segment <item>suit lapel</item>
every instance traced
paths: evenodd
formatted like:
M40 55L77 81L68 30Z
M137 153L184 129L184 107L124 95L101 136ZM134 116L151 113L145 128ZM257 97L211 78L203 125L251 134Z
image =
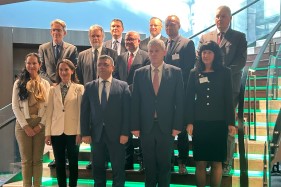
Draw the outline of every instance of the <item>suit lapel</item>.
M147 65L146 72L147 70L146 74L148 86L149 91L154 95L155 95L155 94L152 81L151 72L152 70L150 64L148 67Z
M93 83L92 88L90 92L91 92L91 96L93 97L94 102L99 109L101 108L101 105L99 97L99 84L98 79L94 80Z
M163 65L162 74L161 81L159 86L158 95L162 92L160 91L163 90L165 85L167 84L165 83L167 78L167 72L168 74L167 70L168 71L166 67L165 62Z
M175 42L176 43L172 46L171 53L172 54L174 54L177 48L180 44L181 40L180 35Z
M63 106L62 98L61 91L59 83L57 86L56 84L55 90L56 98L58 98L58 99L62 106Z
M68 90L64 100L64 104L65 106L70 99L76 88L75 84L71 84Z
M56 67L55 60L55 58L53 44L54 43L50 42L48 47L47 48L49 54L51 54L49 58L51 58L50 61L51 62L55 64Z

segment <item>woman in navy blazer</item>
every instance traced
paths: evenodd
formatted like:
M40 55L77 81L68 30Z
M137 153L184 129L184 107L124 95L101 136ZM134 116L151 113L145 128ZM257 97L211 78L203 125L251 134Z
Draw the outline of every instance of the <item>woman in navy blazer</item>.
M58 183L58 187L65 187L68 185L66 183L65 152L67 152L67 156L69 160L69 187L77 187L78 171L78 162L79 146L81 142L80 131L80 107L82 95L84 91L83 85L78 84L78 80L75 71L75 66L70 60L64 59L58 63L56 72L56 76L58 84L51 88L49 98L46 115L46 120L45 143L48 145L52 145L56 162L56 171Z
M201 187L205 186L206 180L206 170L207 162L211 162L211 179L210 186L220 186L222 175L222 162L225 161L227 153L227 138L228 132L234 135L235 131L234 122L234 111L232 95L232 90L231 71L222 65L222 55L219 47L215 42L211 41L202 45L199 51L199 59L196 64L195 69L191 70L187 86L187 111L186 115L187 119L187 131L189 135L193 135L193 155L196 162L196 174L197 186Z

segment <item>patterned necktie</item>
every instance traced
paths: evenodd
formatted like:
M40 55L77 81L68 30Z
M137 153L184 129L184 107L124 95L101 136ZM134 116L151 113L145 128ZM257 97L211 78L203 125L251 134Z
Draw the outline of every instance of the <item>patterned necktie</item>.
M118 41L116 39L113 43L112 49L116 51L117 51L117 45Z
M56 64L57 64L60 54L60 45L55 45L55 58Z
M105 109L107 102L107 97L106 82L108 82L104 80L102 81L103 85L101 96L101 104L103 111Z
M158 76L159 71L156 67L154 70L154 71L153 86L155 94L156 96L158 94L159 86L159 74Z
M167 53L171 53L174 41L172 40L171 39L168 43L167 48Z
M131 66L133 62L134 54L132 53L130 53L130 55L128 59L127 70L128 74L129 73Z
M223 40L224 34L225 33L221 32L218 34L217 41L217 42L219 46L222 40Z
M97 74L97 65L98 55L98 51L96 48L94 51L93 66L93 80L94 80L98 77Z
M67 95L68 89L67 85L64 84L61 88L61 92L62 98L63 103L64 103L66 95Z

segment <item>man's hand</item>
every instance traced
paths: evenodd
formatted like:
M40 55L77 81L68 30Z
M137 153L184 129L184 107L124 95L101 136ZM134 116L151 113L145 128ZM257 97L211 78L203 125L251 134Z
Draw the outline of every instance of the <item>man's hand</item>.
M82 142L86 143L87 144L91 144L92 140L91 141L91 136L83 136L82 138Z
M76 135L76 145L80 145L82 143L81 138L81 136L80 135Z
M186 128L186 130L188 134L188 135L192 136L193 134L193 124L188 124Z
M128 136L122 135L120 137L120 144L126 144L128 141Z
M140 131L131 131L132 134L136 137L140 137Z
M181 131L173 129L172 132L172 136L174 137L178 135Z
M46 145L52 145L51 138L51 136L45 136L45 141Z
M229 135L234 136L236 134L236 130L235 126L229 125L228 127Z

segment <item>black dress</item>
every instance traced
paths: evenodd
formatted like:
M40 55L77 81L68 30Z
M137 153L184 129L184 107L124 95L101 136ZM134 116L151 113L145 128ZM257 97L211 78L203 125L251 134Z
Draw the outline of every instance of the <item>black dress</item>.
M187 115L186 113L187 120L187 124L193 124L193 153L195 161L213 161L222 162L226 160L227 152L227 145L228 125L234 125L234 110L232 96L232 91L231 74L229 68L222 68L220 71L204 73L199 73L194 70L191 71L187 89Z

